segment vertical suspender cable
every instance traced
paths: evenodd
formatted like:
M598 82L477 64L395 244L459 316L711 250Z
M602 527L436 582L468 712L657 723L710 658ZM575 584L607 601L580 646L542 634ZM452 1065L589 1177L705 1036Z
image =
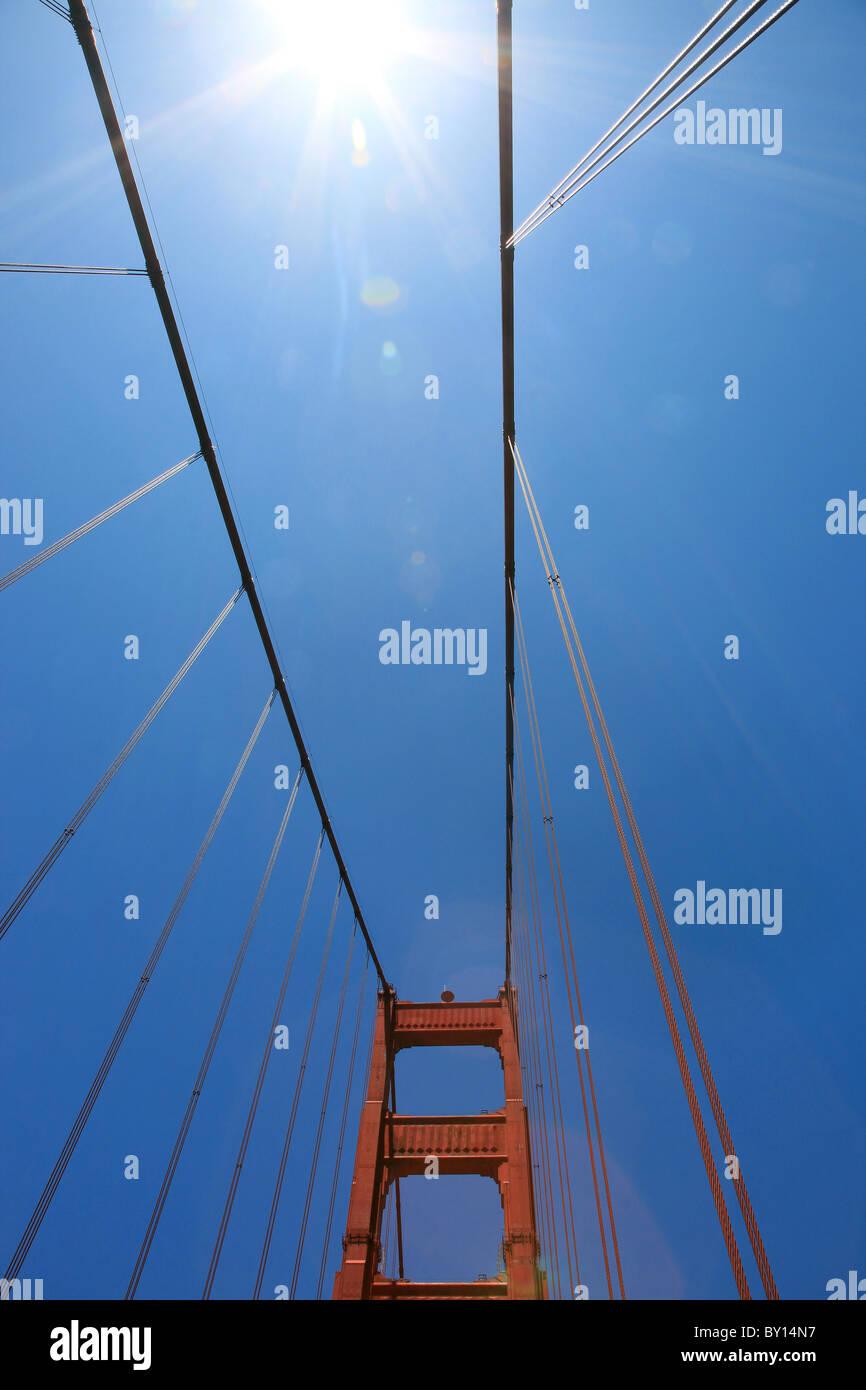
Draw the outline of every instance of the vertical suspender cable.
M276 697L273 691L267 701L221 800L200 847L114 1035L54 1168L13 1256L5 1277L8 1281L17 1277L79 1139L159 961L180 912L186 900L210 844L218 828Z
M319 863L324 836L324 828L319 835L288 958L264 1045L262 1058L226 1201L202 1295L203 1300L209 1300L222 1250L241 1173L250 1140L265 1077L273 1050L275 1032L278 1025L299 941Z
M604 145L608 139L661 83L715 26L722 17L736 4L738 0L724 0L723 4L690 41L626 110L551 192L524 220L517 229L516 234L522 232L530 223L534 223L537 215L553 204L561 192L592 155Z
M145 1234L125 1296L128 1301L134 1298L183 1150L243 963L249 944L295 802L303 773L302 768L298 773L276 835L247 926L238 949L230 977L211 1032L194 1085Z
M736 1153L721 1104L717 1088L678 958L629 796L568 600L557 570L553 554L523 461L516 449L522 487L524 480L529 503L535 516L548 564L565 613L620 794L654 909L711 1106L726 1157ZM767 1298L773 1300L779 1296L741 1171L734 1183L736 1193Z
M105 790L142 738L145 733L241 596L242 590L239 589L214 621L147 714L137 727L113 762L96 785L20 891L0 921L0 939L4 936Z
M37 554L14 570L0 577L0 592L5 589L91 531L180 472L202 456L196 452L137 489L58 540L41 550Z
M330 950L339 903L342 881L339 882L335 896L317 984L308 1024L304 1048L282 1151L281 1158L257 1273L253 1296L255 1300L259 1299L271 1243L275 1221L282 1190L288 1156L292 1140L299 1102L304 1080L309 1051L318 1011L323 981Z
M529 1097L528 1103L531 1131L534 1117L535 1134L531 1136L532 1152L540 1180L532 1185L537 1214L537 1223L543 1250L547 1253L548 1285L558 1271L554 1261L554 1229L548 1202L548 1172L545 1160L545 1134L542 1113L543 1087L539 1080L536 1067L537 1032L533 1031L534 1018L530 1014L529 980L524 965L523 940L521 924L524 920L519 826L518 822L515 844L517 855L517 874L515 880L515 975L518 991L518 1016L523 1018L521 1033L527 1044L525 1053L521 1050L521 1064L524 1069L525 1094Z
M638 125L708 57L754 12L764 4L767 0L754 0L749 9L742 15L696 60L600 154L577 175L572 179L570 183L530 224L524 223L512 236L510 245L515 246L545 221L560 207L583 189L679 107L789 11L800 0L787 0L774 12L684 91L679 93L667 106L615 153L610 154L633 128Z
M353 1082L359 1035L366 989L369 957L365 955L364 968L357 1010L347 1079L329 1199L329 1205L316 1296L317 1301L321 1299L329 1250L334 1211L342 1157L346 1126Z
M353 927L349 945L327 1068L322 1100L305 1200L304 1209L289 1294L289 1299L294 1299L296 1290L305 1240L311 1200L317 1172L318 1161L333 1075L335 1058L340 1036L347 987L355 941L355 931Z
M575 1005L572 995L572 978L569 974L563 926L563 917L568 940L578 1019L585 1026L556 832L550 797L528 656L519 605L515 598L515 610L518 650L530 723L539 792L543 811L549 863L572 1029L576 1034ZM624 1283L590 1057L587 1048L585 1062L599 1149L599 1154L621 1297L625 1298ZM581 1049L575 1047L575 1051L597 1211L610 1298L613 1297L610 1275L605 1228L601 1207L592 1135L581 1061Z
M540 898L539 894L519 728L515 715L515 740L531 895L535 948L548 1075L551 1088L551 1098L559 1184L569 1281L572 1281L571 1252L573 1248L577 1282L580 1283L579 1262L576 1241L570 1178L565 1138L565 1128L560 1089L555 1034L550 1003L546 957L544 949Z
M639 882L613 793L609 774L561 608L556 580L542 544L535 516L530 506L526 481L519 454L515 449L514 455L519 479L559 620L617 835L650 957L655 981L669 1030L712 1195L740 1298L751 1299L748 1284L719 1179L713 1161L708 1138L651 929Z
M529 1032L534 1060L536 1081L535 1090L539 1114L539 1124L542 1141L540 1154L544 1176L551 1261L552 1297L561 1296L561 1281L555 1205L550 1157L547 1115L535 997L534 974L532 967L529 930L530 894L524 882L523 861L527 859L519 814L515 820L515 843L517 850L517 899L520 906L523 926L522 943L525 1002L531 1021Z

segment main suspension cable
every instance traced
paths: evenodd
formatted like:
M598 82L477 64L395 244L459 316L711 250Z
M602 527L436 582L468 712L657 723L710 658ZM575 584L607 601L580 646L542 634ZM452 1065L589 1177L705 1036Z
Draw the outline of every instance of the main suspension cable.
M82 50L142 253L203 457L257 629L292 736L340 874L383 988L388 986L339 847L290 696L239 527L213 443L154 240L134 174L128 150L100 58L84 0L69 0L72 24Z

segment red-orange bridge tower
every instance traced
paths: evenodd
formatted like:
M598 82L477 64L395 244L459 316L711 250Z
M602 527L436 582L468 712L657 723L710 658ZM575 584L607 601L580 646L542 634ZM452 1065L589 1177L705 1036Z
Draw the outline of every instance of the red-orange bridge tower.
M546 1299L546 1278L539 1266L539 1248L535 1225L528 1116L523 1098L514 988L500 990L498 998L470 1003L415 1003L398 1001L392 992L380 992L366 1099L361 1118L341 1268L335 1277L334 1299L420 1299L471 1298ZM399 1177L424 1174L431 1158L437 1159L439 1176L476 1174L496 1180L503 1208L505 1280L481 1280L471 1283L414 1283L407 1279L388 1279L379 1271L381 1223L390 1184ZM389 1107L396 1053L405 1047L487 1046L497 1050L504 1070L505 1104L500 1111L470 1116L397 1115Z

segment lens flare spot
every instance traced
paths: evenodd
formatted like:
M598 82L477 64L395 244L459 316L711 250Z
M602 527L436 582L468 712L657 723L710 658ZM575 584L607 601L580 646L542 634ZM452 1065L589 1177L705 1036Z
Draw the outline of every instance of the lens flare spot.
M400 300L401 294L400 288L395 281L385 276L372 276L364 282L361 292L361 299L363 304L371 308L386 308L394 305Z
M159 18L170 25L177 25L183 22L198 6L198 0L158 0L157 11Z
M370 156L367 149L366 132L362 122L359 118L355 118L352 123L351 133L353 148L351 159L353 164L357 167L364 167L370 163Z
M380 368L385 375L396 375L402 369L402 358L394 342L386 341L383 345L380 358Z
M423 565L426 561L426 554L421 550L417 550L412 553L410 558L413 565Z
M664 264L672 266L680 264L688 257L693 248L693 239L688 229L676 223L668 222L657 227L652 240L652 251L655 258Z

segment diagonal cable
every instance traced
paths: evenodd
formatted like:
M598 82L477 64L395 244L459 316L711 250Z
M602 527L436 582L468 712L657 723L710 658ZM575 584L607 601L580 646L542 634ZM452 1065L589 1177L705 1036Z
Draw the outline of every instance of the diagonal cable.
M4 936L73 836L129 756L240 597L243 591L239 588L215 620L129 739L106 772L90 793L18 894L0 921L0 939Z
M125 1296L127 1300L134 1299L156 1232L211 1063L260 910L295 802L303 773L302 768L297 775L274 841L247 926L238 949L230 977L213 1026L187 1107L176 1138L175 1142Z
M17 1277L95 1104L117 1054L123 1042L203 861L206 853L222 819L273 704L276 692L271 692L221 800L182 887L176 899L120 1022L49 1178L6 1272L7 1281Z
M507 244L514 247L576 194L580 192L600 174L692 95L780 19L799 0L787 0L770 16L684 92L680 93L663 111L597 168L594 167L638 124L702 61L736 28L766 0L753 0L750 9L729 27L721 39L716 41L639 117L613 141L611 145L585 168L568 191L561 193L545 211L515 233Z
M259 1263L253 1297L254 1301L259 1299L284 1180L287 1161L293 1135L299 1102L304 1080L310 1046L317 1016L324 976L331 945L340 899L342 881L338 884L333 906L317 984L308 1024L304 1048L282 1151L280 1163Z
M274 1034L278 1025L298 945L318 867L324 836L323 829L319 835L288 958L264 1047L261 1063L225 1205L202 1295L203 1301L210 1298L242 1170L251 1136L263 1085L273 1049Z
M0 578L0 591L4 590L105 521L111 518L131 504L186 468L201 456L200 452L196 452L131 493L110 507L44 549L20 566Z

